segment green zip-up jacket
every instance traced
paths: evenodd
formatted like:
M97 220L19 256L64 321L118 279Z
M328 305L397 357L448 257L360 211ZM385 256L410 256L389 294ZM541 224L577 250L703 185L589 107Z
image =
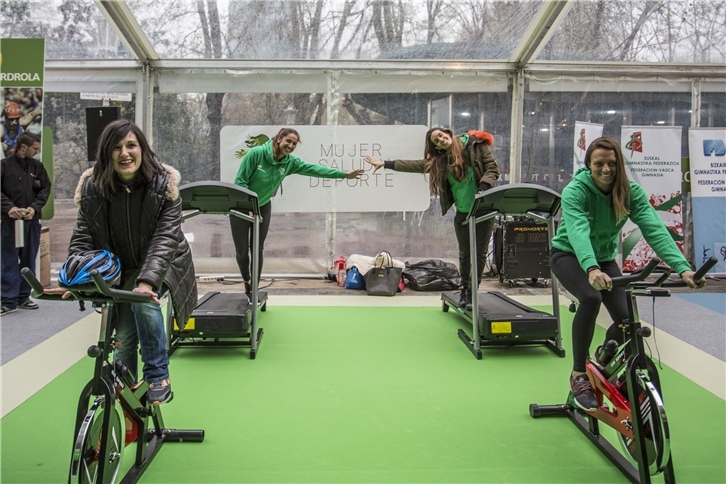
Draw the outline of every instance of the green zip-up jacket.
M592 179L589 168L583 167L576 172L571 182L562 191L562 212L561 223L556 235L552 240L552 245L558 249L575 254L581 267L586 271L590 268L599 266L599 262L615 260L618 250L618 240L626 219L617 221L615 212L611 204L611 196L599 190ZM635 182L630 180L629 217L641 230L646 241L661 259L679 274L686 270L690 270L690 266L676 245L664 224L650 204L645 190Z
M272 198L286 176L293 174L298 174L320 178L344 179L347 172L319 165L307 163L292 155L287 155L279 161L274 160L272 142L270 140L260 146L255 147L245 154L242 160L237 174L234 183L257 194L260 207L267 204Z
M465 157L473 169L479 188L485 190L492 188L500 176L500 170L494 157L487 145L493 144L493 139L489 133L481 132L481 134L486 136L490 139L483 139L474 135L464 134L457 136L465 147L463 152ZM396 160L384 160L384 168L402 172L419 173L426 173L426 167L428 160ZM454 204L454 197L448 180L444 177L444 185L438 194L443 216Z

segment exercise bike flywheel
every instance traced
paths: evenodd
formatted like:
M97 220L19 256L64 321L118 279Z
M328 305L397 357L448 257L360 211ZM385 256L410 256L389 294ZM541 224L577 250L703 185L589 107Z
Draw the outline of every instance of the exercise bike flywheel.
M74 484L111 484L115 482L119 471L125 443L125 421L120 404L114 400L109 406L103 397L98 397L91 406L83 420L75 440L72 457L70 476L70 482ZM105 412L110 412L108 431L103 433ZM103 458L105 462L103 475L99 475L99 465ZM102 443L106 440L106 457L101 456Z
M668 462L670 454L670 434L664 406L659 392L654 384L645 377L642 372L638 370L635 388L637 395L635 400L639 402L639 409L631 408L631 414L637 411L641 418L644 431L645 445L647 460L644 464L648 467L650 475L655 475L661 472ZM635 464L635 456L637 443L632 439L621 434L617 435L626 456Z

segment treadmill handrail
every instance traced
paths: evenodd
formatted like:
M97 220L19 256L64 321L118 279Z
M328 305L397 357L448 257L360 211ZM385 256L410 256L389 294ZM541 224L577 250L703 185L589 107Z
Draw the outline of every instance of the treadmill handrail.
M250 190L231 183L216 181L204 181L185 184L179 188L183 211L197 211L183 218L187 218L201 213L227 215L234 211L239 212L252 212L252 217L259 215L259 201L256 193Z
M517 183L498 186L477 195L467 218L474 217L478 218L493 214L501 214L509 216L525 216L532 217L534 213L545 214L542 218L552 217L560 209L561 201L561 195L555 191L540 185L528 183Z

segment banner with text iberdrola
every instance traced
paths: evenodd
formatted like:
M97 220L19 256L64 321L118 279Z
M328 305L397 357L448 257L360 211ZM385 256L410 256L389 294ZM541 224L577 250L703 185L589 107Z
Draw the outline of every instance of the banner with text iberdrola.
M10 156L14 153L18 137L24 132L32 132L40 137L42 133L42 112L44 69L44 39L5 39L0 39L0 86L2 90L2 104L3 108L0 121L2 142L3 158Z
M689 143L691 199L694 239L695 265L699 266L712 256L718 257L718 264L709 272L719 274L726 274L726 128L690 128L689 133Z
M585 156L587 149L592 141L602 136L603 128L602 124L591 123L580 121L575 121L575 130L573 151L574 155L573 164L573 173L585 166Z
M373 174L373 166L364 161L367 155L380 161L390 159L422 159L426 126L414 125L370 126L290 126L299 132L301 141L292 154L306 162L338 169L347 172L359 169L366 170L360 179L325 179L296 175L286 177L272 204L273 212L370 212L393 211L426 211L430 205L428 179L421 174L396 172L382 168ZM225 126L220 132L220 181L234 183L243 155L252 148L262 144L275 136L282 126Z
M655 209L682 253L683 249L684 228L682 219L681 168L681 127L627 126L623 126L621 133L621 146L629 178L642 186L648 195L650 203ZM630 219L622 229L622 266L624 272L631 272L643 267L655 254L651 247L645 241L639 228Z

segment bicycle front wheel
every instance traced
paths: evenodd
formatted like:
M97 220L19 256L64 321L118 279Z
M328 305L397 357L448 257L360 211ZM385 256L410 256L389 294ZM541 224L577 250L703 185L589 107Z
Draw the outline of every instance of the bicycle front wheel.
M659 392L655 385L640 371L638 370L635 387L636 396L634 400L639 403L638 408L632 408L630 412L638 412L639 418L643 425L645 441L645 458L650 475L656 475L664 469L670 459L670 434L664 406ZM619 433L619 440L627 457L635 464L637 460L636 455L638 451L636 441Z
M125 443L125 422L121 408L117 401L106 402L104 397L98 397L91 406L84 418L75 440L72 457L69 482L73 484L115 484L121 462L122 453ZM104 418L106 413L110 413L108 429L104 429ZM105 455L101 455L102 443L106 441L106 448ZM102 461L104 463L102 472L100 465Z

